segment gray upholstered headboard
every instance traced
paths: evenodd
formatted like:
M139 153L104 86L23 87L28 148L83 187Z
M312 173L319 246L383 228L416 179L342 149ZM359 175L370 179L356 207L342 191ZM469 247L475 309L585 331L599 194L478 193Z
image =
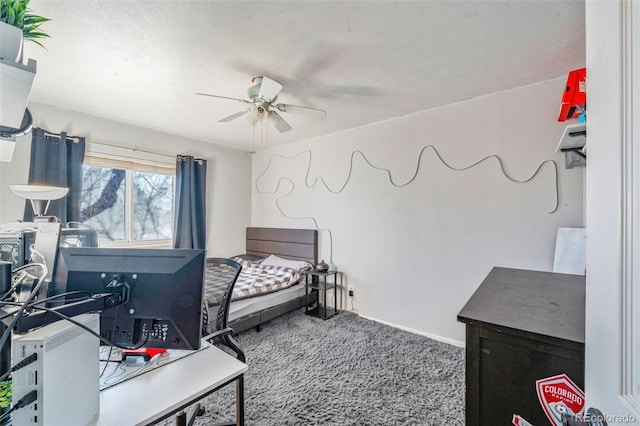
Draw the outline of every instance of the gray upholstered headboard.
M271 254L290 259L307 261L315 265L317 264L318 248L318 239L317 230L305 229L269 228L253 227L246 228L246 253L257 256L265 257Z

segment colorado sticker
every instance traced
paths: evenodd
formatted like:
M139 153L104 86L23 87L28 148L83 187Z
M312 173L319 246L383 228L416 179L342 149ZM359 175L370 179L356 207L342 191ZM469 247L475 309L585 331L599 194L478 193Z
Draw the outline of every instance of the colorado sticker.
M554 426L562 426L562 414L566 413L578 417L583 415L585 403L584 392L565 374L563 374L536 381L537 394L540 403L548 418Z

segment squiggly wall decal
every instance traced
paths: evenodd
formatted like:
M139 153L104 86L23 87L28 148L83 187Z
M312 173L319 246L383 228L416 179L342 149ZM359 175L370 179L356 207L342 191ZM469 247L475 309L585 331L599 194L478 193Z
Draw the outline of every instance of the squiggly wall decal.
M395 187L404 187L413 182L418 175L423 154L427 149L431 149L444 166L454 171L465 171L491 159L496 159L503 175L510 181L516 183L528 183L538 175L545 164L549 164L553 167L555 182L554 188L555 192L555 205L549 214L555 213L559 206L558 168L554 160L549 159L541 162L531 176L522 180L517 179L508 174L500 157L495 154L489 155L467 166L458 168L451 165L445 160L433 145L426 145L421 150L418 156L415 171L411 177L404 183L396 183L390 170L373 164L361 150L354 150L351 154L349 171L344 183L337 189L331 189L320 175L309 185L309 180L312 158L312 151L308 149L292 156L285 156L278 154L272 154L264 170L255 180L255 189L258 194L275 194L280 190L280 186L283 181L290 182L291 190L276 199L276 207L283 216L289 219L300 220L312 220L316 229L320 231L325 231L329 234L330 255L329 259L332 264L333 242L331 230L327 228L320 228L315 217L311 216L298 217L287 215L280 205L280 201L290 195L295 189L295 182L289 178L283 177L279 178L275 189L271 191L261 191L257 182L265 175L270 168L273 160L276 157L289 160L294 159L304 154L308 154L307 166L304 183L307 188L312 189L320 182L330 193L337 194L343 191L351 180L355 155L359 154L369 166L377 170L385 171L391 184Z

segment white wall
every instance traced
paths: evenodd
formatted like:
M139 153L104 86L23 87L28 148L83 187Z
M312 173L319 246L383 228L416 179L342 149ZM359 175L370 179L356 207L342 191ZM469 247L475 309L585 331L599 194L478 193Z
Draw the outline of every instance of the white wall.
M456 321L456 315L493 266L551 270L557 226L583 226L583 169L564 170L564 155L554 153L565 126L556 121L565 81L565 76L553 80L375 124L263 152L253 157L252 224L258 226L313 228L329 229L333 237L333 254L330 248L329 231L321 231L321 256L344 273L345 284L355 286L354 306L361 315L390 323L459 344L464 343L464 326ZM421 148L433 144L444 160L454 167L463 168L495 153L501 158L509 175L519 180L530 178L542 162L552 159L558 164L559 204L556 213L548 214L555 206L555 173L548 162L529 183L514 183L505 178L494 158L464 171L449 170L428 148L423 154L418 175L413 182L403 187L392 186L386 173L368 166L359 154L354 155L352 175L343 191L333 194L318 179L322 179L335 192L348 180L351 154L361 150L373 165L389 169L396 184L407 182L415 172ZM307 150L312 153L309 174L305 182L309 156ZM286 217L276 208L278 200L283 212L294 219Z
M208 160L207 171L207 247L209 256L231 256L245 251L245 228L249 225L251 204L250 191L251 155L248 153L135 126L41 104L31 103L29 108L34 118L34 127L40 127L55 133L66 132L70 135L85 136L88 142L92 141L121 146L172 156L179 154L187 154ZM17 198L8 188L9 183L27 183L31 136L26 136L18 139L12 163L0 163L0 224L22 218L24 201ZM144 151L131 155L145 156Z

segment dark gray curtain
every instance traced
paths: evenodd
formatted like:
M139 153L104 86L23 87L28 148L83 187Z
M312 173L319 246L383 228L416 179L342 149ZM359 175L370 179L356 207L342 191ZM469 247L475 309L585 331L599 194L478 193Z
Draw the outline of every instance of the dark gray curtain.
M63 223L80 220L80 200L82 188L82 168L85 150L85 138L74 136L72 140L67 137L67 133L63 132L59 136L39 128L33 128L32 133L29 176L28 184L34 184L66 187L70 190L66 196L58 200L51 201L46 215L55 216ZM24 221L33 221L33 212L31 204L28 200L25 206Z
M176 188L174 212L174 225L173 248L184 248L205 249L206 239L206 160L195 159L191 156L177 156L176 169Z

